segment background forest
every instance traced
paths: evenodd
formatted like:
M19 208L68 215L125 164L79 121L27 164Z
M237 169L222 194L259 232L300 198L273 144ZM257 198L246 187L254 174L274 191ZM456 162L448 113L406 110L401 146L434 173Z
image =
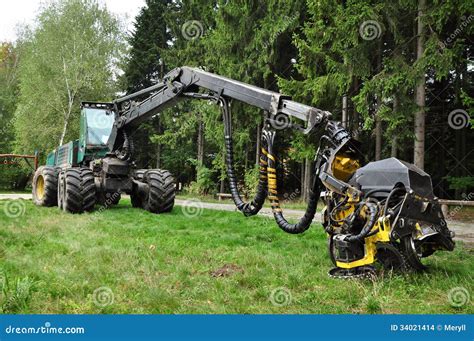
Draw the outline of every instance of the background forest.
M79 137L80 100L109 101L117 97L152 85L173 68L188 65L292 96L295 100L332 112L335 119L341 120L362 143L367 162L394 156L417 165L432 175L436 195L443 198L461 198L474 190L472 83L473 69L472 38L474 17L472 0L431 1L421 0L378 1L286 0L149 0L136 18L133 31L128 33L122 21L94 0L59 0L42 5L33 27L23 27L18 41L0 43L0 153L40 153L43 162L48 152L58 145ZM134 135L138 168L162 167L170 170L189 192L197 194L227 192L223 158L224 138L219 108L208 103L188 101L157 116L142 126ZM278 133L279 166L283 171L282 184L287 196L301 193L304 199L312 171L312 164L318 139L286 130ZM235 132L234 139L237 170L245 188L253 189L257 180L256 158L263 114L238 103L232 106ZM28 185L29 168L0 164L0 187L20 189Z

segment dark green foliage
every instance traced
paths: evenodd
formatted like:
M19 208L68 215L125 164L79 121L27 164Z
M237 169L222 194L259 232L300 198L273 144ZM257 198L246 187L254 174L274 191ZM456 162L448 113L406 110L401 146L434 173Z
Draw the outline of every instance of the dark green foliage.
M92 0L59 0L41 8L37 17L37 24L33 27L26 27L20 39L20 59L18 65L18 79L20 83L14 122L15 132L15 151L31 154L36 148L41 153L43 162L48 153L59 145L79 137L79 120L80 104L81 100L98 101L106 101L112 99L117 88L114 81L118 73L118 62L124 51L124 44L120 21L102 5Z
M152 85L156 81L161 78L162 65L164 68L164 62L161 56L162 50L166 48L170 37L164 17L171 2L170 0L146 0L146 7L141 10L135 21L133 34L129 38L129 42L131 47L124 75L125 86L129 92L137 91Z
M14 137L14 124L15 120L14 116L19 88L17 73L17 67L19 60L19 49L11 43L1 43L0 46L0 154L4 154L13 153L15 148ZM23 190L27 184L28 178L31 170L25 162L20 159L0 159L0 189L10 189ZM11 161L18 162L18 164L7 165L6 161ZM28 152L33 153L33 149Z
M474 17L470 12L472 5L469 1L430 1L421 19L427 29L423 55L417 59L416 48L416 26L419 1L382 2L371 0L344 1L232 0L148 0L136 19L135 27L129 38L130 50L123 62L124 73L120 80L121 89L130 92L152 85L165 73L181 65L197 67L255 85L290 95L297 100L332 112L337 120L341 119L343 96L347 96L348 127L362 143L362 150L367 162L375 158L375 134L381 138L381 158L395 155L409 162L413 162L414 114L418 109L414 97L417 82L424 77L426 92L425 170L432 175L436 195L447 198L460 197L462 191L471 188L465 180L472 177L474 163L469 142L473 137L474 129L453 129L448 123L449 112L463 110L472 116L472 52L470 46ZM136 161L140 168L167 168L185 185L196 181L198 160L211 173L212 185L206 191L227 191L218 182L226 178L223 160L223 130L219 108L208 102L188 101L167 110L141 126L133 135L136 147ZM36 85L51 83L52 66L58 65L54 50L33 63L27 59L23 64L24 84L18 97L18 82L12 82L10 87L0 87L0 109L3 126L11 122L15 108L23 119L16 123L16 137L8 129L0 135L0 149L26 148L28 138L34 140L32 147L47 151L55 144L64 120L57 117L59 113L37 113L25 96L36 98ZM241 103L232 103L236 170L242 187L249 183L256 158L258 129L262 123L262 113ZM301 186L302 171L300 164L303 160L312 160L320 137L316 134L309 137L288 131L278 132L276 144L280 161L282 192L290 193ZM113 85L100 79L101 87L95 79L91 88L78 92L90 100L107 97ZM27 48L34 33L47 45L65 37L60 33L43 34L41 29L23 37ZM67 137L77 137L77 100L72 108ZM11 54L0 69L4 84L3 70L15 70L15 54ZM91 8L94 1L63 0L63 4L79 7L86 3ZM374 32L362 29L367 22L375 23L375 35L369 40L366 35ZM39 17L44 23L58 9L54 6ZM34 113L36 128L25 122L26 113ZM64 93L54 100L55 106L66 106ZM41 108L46 107L41 98L33 102ZM17 98L23 98L17 108ZM375 131L377 121L381 130Z
M447 177L447 179L449 183L449 187L450 189L459 190L469 190L466 192L471 192L472 189L474 189L474 177Z

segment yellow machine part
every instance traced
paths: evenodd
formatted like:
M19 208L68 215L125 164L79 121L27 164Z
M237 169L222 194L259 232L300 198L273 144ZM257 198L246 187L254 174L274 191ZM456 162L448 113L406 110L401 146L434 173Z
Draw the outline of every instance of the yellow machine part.
M39 175L36 182L36 195L39 200L40 200L44 197L45 189L44 179L42 175Z
M336 265L341 268L348 269L371 264L375 262L376 248L376 242L389 242L390 240L389 234L391 228L389 219L386 217L380 217L374 226L372 230L379 229L377 233L365 239L365 256L361 259L351 262L347 263L336 261Z
M354 172L360 167L360 163L357 159L353 159L344 155L337 155L334 160L332 164L332 172L334 176L338 179L342 181L347 181Z
M347 193L347 202L345 208L340 210L341 211L336 212L332 218L333 218L338 221L341 221L353 213L355 209L355 205L360 201L349 193ZM329 215L332 212L328 212ZM323 209L327 209L326 207Z

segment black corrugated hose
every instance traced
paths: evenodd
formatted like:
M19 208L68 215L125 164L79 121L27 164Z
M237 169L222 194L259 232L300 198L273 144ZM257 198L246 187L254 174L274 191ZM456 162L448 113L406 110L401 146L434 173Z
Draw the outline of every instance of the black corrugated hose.
M260 174L257 188L257 192L253 200L249 203L247 203L242 200L238 190L234 167L233 152L232 129L231 116L227 100L221 96L218 100L222 106L223 117L224 121L225 144L226 150L226 160L227 175L229 179L230 192L233 200L237 208L244 213L245 216L251 216L257 214L263 206L267 193L267 158L265 149L262 147L259 164L260 168Z
M264 130L263 135L267 143L268 155L267 154L268 162L267 172L268 180L268 193L274 217L279 227L285 232L293 234L297 234L305 232L310 226L315 215L321 191L321 183L319 176L320 162L316 162L316 170L310 194L307 208L303 217L295 224L290 224L284 217L279 203L277 187L276 162L273 150L273 144L276 132Z
M375 224L377 219L377 215L379 211L378 206L376 203L370 201L366 201L359 204L361 209L364 205L368 210L366 222L364 226L361 230L359 234L355 235L350 235L344 239L349 242L360 241L367 237Z

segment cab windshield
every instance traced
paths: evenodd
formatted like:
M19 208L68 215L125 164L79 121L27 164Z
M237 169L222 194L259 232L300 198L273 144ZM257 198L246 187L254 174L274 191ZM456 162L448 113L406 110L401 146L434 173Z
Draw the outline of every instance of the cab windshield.
M87 134L87 145L106 145L112 129L114 122L114 114L111 112L107 113L107 110L104 109L86 108Z

